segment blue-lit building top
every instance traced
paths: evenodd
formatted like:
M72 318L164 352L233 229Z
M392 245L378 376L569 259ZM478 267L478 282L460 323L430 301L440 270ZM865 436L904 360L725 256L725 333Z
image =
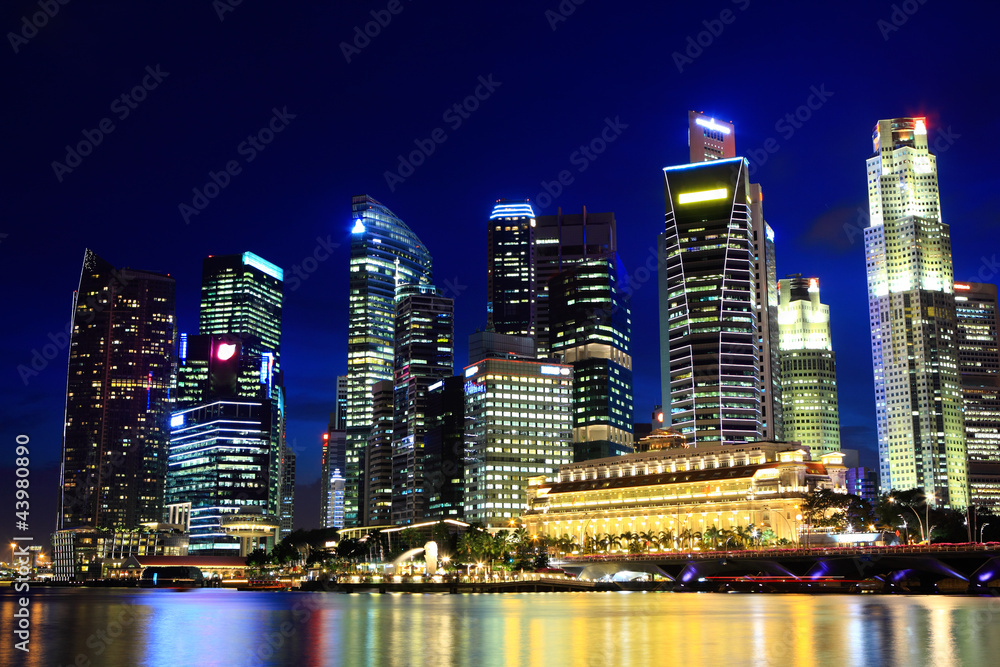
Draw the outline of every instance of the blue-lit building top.
M536 217L528 200L516 200L498 199L493 208L487 226L487 328L501 334L533 337L537 335L537 292L535 250Z

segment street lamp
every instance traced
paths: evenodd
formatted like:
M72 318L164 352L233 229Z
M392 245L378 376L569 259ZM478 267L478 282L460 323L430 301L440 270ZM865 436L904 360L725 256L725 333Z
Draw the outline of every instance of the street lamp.
M924 529L924 524L921 520L918 513L909 504L898 501L895 498L890 496L888 501L893 504L899 504L911 510L918 521L918 525L920 526L921 534L921 539L929 542L929 536L925 536ZM932 495L930 499L934 499ZM904 521L904 528L905 526L905 519ZM929 513L929 506L928 511Z
M980 536L980 543L983 543L983 532L985 528L985 527L989 525L989 523L985 523L981 525Z

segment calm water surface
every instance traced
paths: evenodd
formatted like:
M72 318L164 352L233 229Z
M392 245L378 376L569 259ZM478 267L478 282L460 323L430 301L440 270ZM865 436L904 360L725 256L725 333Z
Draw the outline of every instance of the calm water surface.
M181 591L118 589L36 589L31 590L32 634L30 655L14 650L11 636L15 594L7 588L0 592L1 634L0 665L228 666L251 665L424 665L438 667L446 665L764 665L935 665L1000 665L1000 599L932 596L833 596L631 593L575 593L476 595L406 595L246 592L212 589Z

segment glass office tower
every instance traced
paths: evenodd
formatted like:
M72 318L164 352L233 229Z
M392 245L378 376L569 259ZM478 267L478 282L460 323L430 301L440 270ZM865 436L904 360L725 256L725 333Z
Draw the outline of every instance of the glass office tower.
M533 210L528 200L515 200L499 199L491 212L487 228L487 328L498 333L520 336L536 336L536 317L537 285L535 271L535 232L536 222Z
M432 281L432 259L427 249L409 227L386 207L366 194L352 198L353 224L351 238L350 272L348 314L348 397L346 409L347 448L346 461L345 523L349 526L360 525L360 507L365 494L363 487L363 455L372 425L372 390L375 383L385 380L392 381L394 369L396 290L399 285L430 285Z
M621 285L624 269L616 254L605 258L582 261L552 278L548 285L549 315L549 345L552 354L573 367L573 436L574 462L633 452L632 358L630 353L631 319L630 307Z
M63 436L59 529L81 527L133 529L145 522L160 522L163 506L176 327L174 279L167 275L129 269L117 269L88 249L85 253L78 290L74 293Z
M704 442L742 443L763 438L761 407L761 363L759 358L757 308L755 294L757 264L754 248L754 228L746 160L737 158L664 168L666 209L664 233L659 236L659 275L661 378L665 415L670 414L668 426L680 432L689 444Z

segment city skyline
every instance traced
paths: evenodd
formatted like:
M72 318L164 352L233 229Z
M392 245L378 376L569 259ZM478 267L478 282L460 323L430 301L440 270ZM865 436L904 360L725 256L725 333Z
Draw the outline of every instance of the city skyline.
M942 206L952 227L956 280L996 281L990 230L996 230L995 195L983 186L989 170L972 137L980 120L971 110L991 107L991 90L973 99L973 76L961 63L980 60L978 43L923 50L917 47L947 14L930 4L886 34L877 25L890 15L890 6L862 6L832 18L830 29L854 37L858 53L823 56L829 37L796 46L805 55L763 70L751 103L715 84L736 51L758 49L760 32L790 25L776 9L752 5L681 72L671 66L712 13L693 6L671 13L671 30L654 36L636 14L612 18L607 29L638 31L624 56L601 47L562 83L552 85L553 70L540 71L523 61L472 57L442 82L414 76L415 68L442 66L444 55L432 51L410 63L397 56L420 44L420 31L443 35L442 28L410 8L351 62L337 61L336 88L359 84L374 71L402 96L420 92L413 113L376 113L370 122L337 102L337 110L363 126L355 138L328 127L326 94L281 85L291 60L265 71L254 93L223 86L232 103L217 102L208 87L236 66L223 52L239 45L248 26L275 22L276 10L242 6L221 24L194 11L166 22L179 30L220 36L208 55L221 69L201 71L159 37L141 49L138 36L148 20L129 12L110 25L134 22L137 33L115 37L132 43L136 60L82 76L47 77L52 59L71 61L57 31L79 27L73 12L65 12L17 55L15 83L26 89L43 79L75 100L69 110L56 112L45 98L17 100L14 112L39 124L16 149L11 183L16 228L5 228L0 250L12 267L4 292L33 294L25 322L3 335L13 414L4 427L55 444L66 351L56 343L67 319L74 264L85 246L117 263L171 273L178 281L178 327L192 332L197 313L189 296L198 281L197 265L206 254L252 251L287 269L287 331L281 355L291 404L289 443L299 447L299 460L316 459L333 395L333 377L344 372L346 317L342 304L350 217L344 212L345 197L368 191L407 221L434 253L437 286L456 292L456 359L465 359L463 334L484 325L480 222L495 198L528 196L541 214L590 210L615 212L625 270L634 275L649 260L649 235L662 219L657 170L686 161L686 111L696 108L736 124L738 154L744 154L767 193L768 220L776 232L778 275L806 271L820 279L831 314L835 349L864 358L868 339L861 231L867 224L859 162L869 151L865 137L877 119L926 114L931 149L940 157ZM82 142L81 128L96 128L113 94L130 89L160 63L167 76L125 120L59 181L51 174L51 161L65 161L63 145ZM531 53L554 57L607 16L588 3L552 29L541 8L507 8L504 21L532 38ZM845 446L874 452L873 392L870 362L838 364ZM177 203L191 203L237 151L245 136L275 119L273 109L286 114L287 126L185 225ZM903 53L930 74L890 91L849 64ZM324 48L332 62L342 57L337 46L367 14L338 8L336 19L298 7L291 12L311 29L343 27ZM552 121L517 110L531 97L544 106L564 93L563 84L606 93ZM634 349L648 355L657 334L643 316L657 300L654 280L637 287L633 309ZM448 136L403 183L386 183L384 172L410 172L397 165L441 124ZM651 410L659 379L637 362L635 412L641 419ZM455 129L439 112L472 95L480 107ZM668 64L662 76L601 64L651 62L654 53ZM147 244L133 233L136 219L165 232ZM52 468L58 456L56 446L41 445L34 465ZM164 134L177 114L192 119L188 136ZM306 68L294 84L314 87L318 70ZM42 248L51 255L49 276L37 280ZM504 55L499 37L488 36L484 51ZM459 41L448 48L447 61L470 48ZM109 193L108 184L120 177L126 187ZM598 138L607 143L599 154L588 147ZM526 120L520 128L506 125L507 116ZM448 19L449 28L465 24L465 17ZM501 84L491 92L478 77ZM193 114L184 97L198 100ZM347 176L335 163L350 163ZM574 181L559 182L564 169Z

